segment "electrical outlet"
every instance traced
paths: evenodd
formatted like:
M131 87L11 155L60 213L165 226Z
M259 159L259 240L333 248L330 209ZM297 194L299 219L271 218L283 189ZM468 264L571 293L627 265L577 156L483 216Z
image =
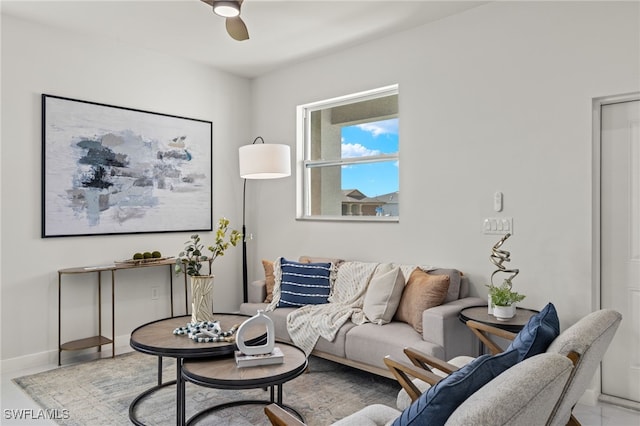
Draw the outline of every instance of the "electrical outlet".
M153 300L157 300L159 297L158 291L158 287L152 287L151 290L151 299Z

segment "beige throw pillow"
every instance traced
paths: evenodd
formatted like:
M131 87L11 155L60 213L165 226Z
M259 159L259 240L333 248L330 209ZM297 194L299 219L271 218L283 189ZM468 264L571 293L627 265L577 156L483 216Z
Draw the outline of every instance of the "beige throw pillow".
M262 260L262 262L265 273L266 294L265 303L270 303L273 298L273 291L275 283L274 270L274 262L267 260Z
M419 333L423 333L422 316L423 311L436 306L441 305L446 298L450 280L448 275L431 275L419 269L415 269L411 274L404 289L399 305L394 318L399 321L405 322L409 324Z
M388 266L384 265L380 265L374 275L366 291L363 306L363 310L368 320L379 325L383 325L391 322L399 304L405 284L404 276L399 267L393 268L389 263Z

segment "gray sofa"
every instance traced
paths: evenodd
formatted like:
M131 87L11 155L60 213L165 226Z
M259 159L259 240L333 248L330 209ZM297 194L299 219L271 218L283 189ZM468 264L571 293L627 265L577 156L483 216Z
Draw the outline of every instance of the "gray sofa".
M393 378L383 361L386 354L401 359L404 347L412 347L441 359L449 359L461 355L478 356L478 340L459 319L458 315L461 310L467 307L486 304L486 300L476 297L469 297L469 283L466 276L459 280L460 286L458 298L426 310L422 314L423 333L419 333L410 325L404 322L394 321L384 325L367 322L358 326L349 320L339 329L334 340L330 341L320 337L312 351L313 355L383 376ZM264 303L266 296L266 280L259 280L249 284L248 302L240 305L240 313L254 316L258 310L266 310L268 303ZM296 308L279 308L265 313L274 321L276 339L288 342L292 341L287 330L287 315Z

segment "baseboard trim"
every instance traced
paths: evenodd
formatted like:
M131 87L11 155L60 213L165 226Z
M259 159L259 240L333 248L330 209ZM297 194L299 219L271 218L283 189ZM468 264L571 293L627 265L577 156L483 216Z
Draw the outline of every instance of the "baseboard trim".
M637 411L640 411L640 403L635 401L630 400L602 394L599 398L599 401L610 404L630 409Z
M58 350L53 350L6 359L0 361L0 374L7 374L18 371L28 369L56 368L58 363ZM101 358L110 357L112 353L111 349L111 345L104 345L101 352L97 352L96 348L79 351L63 351L63 366L69 364ZM134 350L129 346L130 334L116 336L115 341L115 355L128 352Z
M57 351L47 351L3 360L0 361L0 373L4 375L25 369L34 369L58 365L57 364Z

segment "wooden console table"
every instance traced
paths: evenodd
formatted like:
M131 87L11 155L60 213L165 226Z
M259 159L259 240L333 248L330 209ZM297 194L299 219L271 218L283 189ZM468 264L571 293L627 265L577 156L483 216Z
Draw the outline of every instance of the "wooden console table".
M170 280L170 293L171 317L174 317L173 284L174 266L176 262L176 258L170 258L153 262L129 263L118 263L101 266L75 267L62 269L58 270L58 365L61 366L61 351L72 351L98 347L99 353L103 345L112 344L112 357L115 357L115 272L119 270L132 269L148 267L167 266L169 270ZM98 292L98 334L94 336L62 343L61 340L61 328L62 324L61 313L62 287L62 276L69 274L86 274L93 273L97 274ZM102 335L102 305L101 300L102 272L111 272L111 339ZM188 314L187 274L183 274L184 278L185 304L185 314Z

